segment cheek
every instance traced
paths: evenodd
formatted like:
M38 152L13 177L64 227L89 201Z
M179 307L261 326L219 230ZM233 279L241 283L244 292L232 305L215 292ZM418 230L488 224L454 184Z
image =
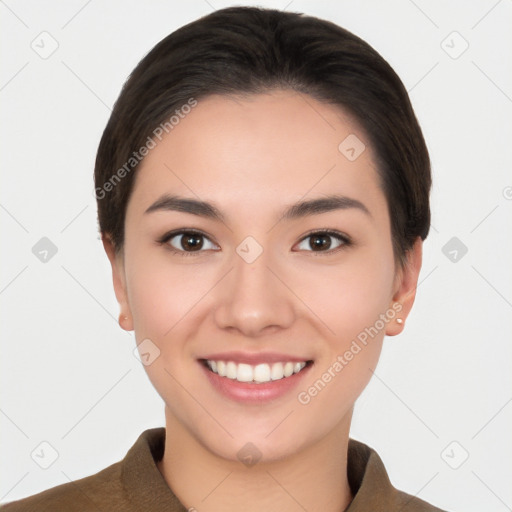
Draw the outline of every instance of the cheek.
M297 283L298 293L311 310L323 321L329 333L329 338L336 340L342 349L343 344L357 336L362 330L375 324L380 314L385 312L390 305L389 301L391 294L394 275L394 270L392 257L380 256L369 251L366 255L362 252L350 256L336 265L315 268L305 269ZM303 278L308 275L312 277L308 279Z
M323 354L319 360L313 376L317 379L311 394L318 394L315 407L322 407L336 404L336 411L353 402L362 391L372 376L371 370L376 367L381 351L386 322L381 318L390 306L389 300L394 276L394 264L391 251L367 250L346 258L343 262L310 274L315 276L314 283L308 281L303 284L303 294L309 307L322 322L326 341Z
M194 308L210 287L191 266L172 265L164 255L141 250L137 252L132 249L131 258L126 258L126 269L128 277L128 295L134 324L137 345L148 338L157 348L150 349L158 356L144 368L151 382L164 401L186 409L189 405L187 397L179 383L186 381L186 375L180 374L180 365L176 366L176 362L180 362L187 358L189 331L190 325L188 321L195 312ZM188 384L187 389L193 388Z
M128 293L131 311L134 319L134 328L138 338L145 337L160 339L171 336L176 326L189 314L211 286L192 266L181 266L170 263L165 256L145 254L134 254L132 260L128 260L126 266L128 277Z
M384 271L378 262L373 261L373 266L364 261L359 265L352 265L348 268L330 269L328 278L317 280L318 286L314 288L309 287L310 292L309 296L310 304L315 304L315 312L329 329L325 331L325 343L322 354L317 363L311 378L299 392L297 399L311 417L323 417L322 433L327 432L332 426L345 417L370 380L377 365L382 347L385 323L380 316L389 307L389 292L393 276L392 271ZM312 434L319 435L316 425ZM312 289L316 290L314 294L310 294Z

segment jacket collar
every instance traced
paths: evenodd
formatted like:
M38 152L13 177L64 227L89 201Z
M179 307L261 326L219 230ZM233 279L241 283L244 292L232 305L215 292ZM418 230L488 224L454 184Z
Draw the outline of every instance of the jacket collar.
M354 498L344 512L391 512L442 512L442 511L417 498L396 490L392 485L380 457L371 447L353 439L349 439L347 476ZM163 457L165 442L165 427L144 430L121 463L121 479L126 492L133 503L139 505L140 509L152 512L188 512L166 483L156 464Z

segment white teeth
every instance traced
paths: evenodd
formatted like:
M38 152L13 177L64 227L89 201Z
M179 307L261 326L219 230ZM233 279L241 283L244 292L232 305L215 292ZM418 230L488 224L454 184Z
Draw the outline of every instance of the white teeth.
M253 369L250 365L246 364L239 364L238 367L236 380L240 381L241 382L251 382L253 379Z
M284 377L288 377L292 375L294 370L294 363L290 362L287 362L284 366Z
M233 361L232 363L231 361L227 363L226 368L226 377L234 380L235 379L237 378L237 366Z
M241 382L248 382L263 383L283 379L301 371L306 366L306 362L279 362L271 364L263 363L255 366L243 363L237 364L231 361L226 362L222 361L207 360L207 364L211 371L222 377L226 377Z
M224 361L219 361L216 363L217 367L217 372L219 376L224 377L226 376L226 365ZM212 365L210 367L215 373L215 370ZM211 363L215 363L215 361L207 361L211 364Z
M272 366L271 375L271 379L274 380L279 380L283 378L284 377L283 364L279 362L280 363L274 363Z
M258 364L254 369L254 381L259 382L269 382L271 379L271 373L270 366L267 364Z
M294 373L298 373L302 368L301 364L303 363L298 362L294 364L294 368L293 371Z

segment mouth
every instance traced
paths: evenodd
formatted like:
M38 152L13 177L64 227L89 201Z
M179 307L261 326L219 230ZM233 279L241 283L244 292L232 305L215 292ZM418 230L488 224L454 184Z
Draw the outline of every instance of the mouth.
M218 376L236 381L242 383L263 384L288 378L302 371L308 366L312 364L311 360L297 362L295 361L288 361L261 363L255 365L244 363L237 363L232 361L204 359L200 361L207 369Z
M214 389L224 397L243 404L256 404L260 405L282 399L286 399L305 377L314 363L313 360L275 354L262 354L254 355L230 353L226 354L210 355L206 358L198 360L208 381Z

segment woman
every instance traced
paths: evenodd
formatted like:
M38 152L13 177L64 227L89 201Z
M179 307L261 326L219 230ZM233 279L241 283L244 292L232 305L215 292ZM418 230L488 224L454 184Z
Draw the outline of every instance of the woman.
M122 90L103 135L96 159L95 180L100 232L112 270L122 329L135 332L141 359L153 385L165 403L166 427L144 431L123 460L96 474L4 506L6 510L216 510L439 511L422 500L393 489L377 452L349 437L353 406L375 370L385 335L400 334L413 304L422 258L422 243L429 231L430 162L424 140L403 85L392 69L367 43L332 23L298 14L254 8L222 9L182 28L161 41L136 67Z

